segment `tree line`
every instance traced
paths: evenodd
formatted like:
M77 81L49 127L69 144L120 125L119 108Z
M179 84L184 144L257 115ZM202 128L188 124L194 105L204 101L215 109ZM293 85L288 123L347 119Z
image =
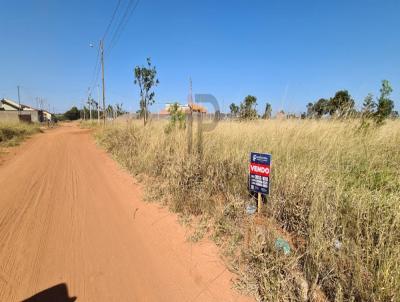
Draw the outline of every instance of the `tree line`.
M396 119L399 115L398 112L394 110L394 102L391 98L391 94L393 90L388 80L383 80L380 89L380 95L375 99L371 93L366 96L363 102L361 111L357 111L355 108L355 102L347 90L341 90L335 93L334 97L327 99L321 98L316 103L307 103L307 112L305 113L306 117L313 118L320 118L324 116L328 116L340 118L353 117L360 117L364 119L369 119L374 120L378 125L386 119L391 117Z
M272 106L267 101L264 113L264 114L260 117L256 109L257 103L257 99L255 96L249 95L245 97L245 99L238 105L234 104L236 103L231 103L229 109L230 107L230 113L232 118L238 118L244 120L251 120L260 118L267 119L271 118L272 114Z
M373 95L369 94L365 97L361 111L357 111L355 107L355 101L347 90L338 90L332 98L321 98L314 103L310 102L307 104L306 111L301 114L299 118L313 118L318 119L326 117L342 119L347 118L362 118L363 121L370 120L380 124L387 118L398 118L399 114L394 108L394 102L391 97L393 90L388 80L383 80L380 90L380 94L375 100ZM257 103L257 97L248 94L239 105L231 103L229 108L231 117L241 120L249 120L261 118L266 119L271 118L272 110L271 104L267 102L262 117L258 114L256 109ZM296 115L292 114L285 117L296 117ZM279 114L284 115L283 110Z
M66 113L56 115L58 120L67 120L90 119L98 119L100 113L100 119L103 119L104 113L106 117L113 118L127 113L127 111L123 109L123 105L122 103L114 105L115 106L109 105L106 108L105 113L103 109L97 106L94 106L96 102L94 100L90 100L86 103L90 104L91 111L86 105L81 109L79 109L75 106L65 112Z

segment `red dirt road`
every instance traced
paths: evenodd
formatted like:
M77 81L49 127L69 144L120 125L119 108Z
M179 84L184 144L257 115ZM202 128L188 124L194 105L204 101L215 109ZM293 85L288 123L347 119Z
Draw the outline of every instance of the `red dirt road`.
M76 295L78 301L120 301L251 301L246 297L240 296L233 290L231 280L234 276L228 271L219 257L217 248L207 241L196 244L187 243L184 228L177 223L176 216L154 204L142 203L140 188L128 174L120 169L106 153L96 146L89 132L71 124L37 135L12 151L17 154L5 158L0 164L0 300L5 302L20 301L58 284L65 283L70 297ZM49 301L63 301L59 291L57 298Z

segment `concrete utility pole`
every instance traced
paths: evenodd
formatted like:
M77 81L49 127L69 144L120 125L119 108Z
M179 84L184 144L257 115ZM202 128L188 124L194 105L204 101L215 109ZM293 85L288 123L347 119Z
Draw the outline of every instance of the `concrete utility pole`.
M100 40L101 61L102 71L102 89L103 107L103 121L104 127L106 122L105 109L105 87L104 70L104 47L103 40Z
M100 124L100 94L99 85L97 85L98 99L97 97L98 103L97 103L98 119L98 124Z
M192 151L192 145L193 137L192 139L193 133L193 129L192 131L193 125L193 113L192 106L193 102L192 89L192 80L190 77L189 82L189 90L188 101L189 111L187 114L187 134L188 150L188 154L190 155Z
M89 108L89 120L93 119L92 118L92 111L91 104L92 106L91 102L91 98L90 87L88 87L88 101L87 101Z
M18 84L17 88L18 92L18 100L19 104L18 115L20 115L21 108L20 95L20 87Z

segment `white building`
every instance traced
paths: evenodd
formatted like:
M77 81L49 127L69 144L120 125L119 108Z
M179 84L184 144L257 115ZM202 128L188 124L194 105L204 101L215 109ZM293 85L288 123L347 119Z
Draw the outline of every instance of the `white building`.
M15 121L21 120L22 121L41 122L52 121L52 115L50 112L43 110L39 110L27 105L21 104L11 100L2 98L0 101L0 120Z

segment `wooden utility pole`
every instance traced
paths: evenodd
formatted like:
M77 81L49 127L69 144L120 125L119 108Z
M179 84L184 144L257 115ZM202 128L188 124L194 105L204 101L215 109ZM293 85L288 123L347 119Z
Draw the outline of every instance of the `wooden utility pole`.
M101 61L102 71L102 90L103 108L103 125L105 126L106 121L105 110L105 87L104 70L104 47L103 40L100 40Z

